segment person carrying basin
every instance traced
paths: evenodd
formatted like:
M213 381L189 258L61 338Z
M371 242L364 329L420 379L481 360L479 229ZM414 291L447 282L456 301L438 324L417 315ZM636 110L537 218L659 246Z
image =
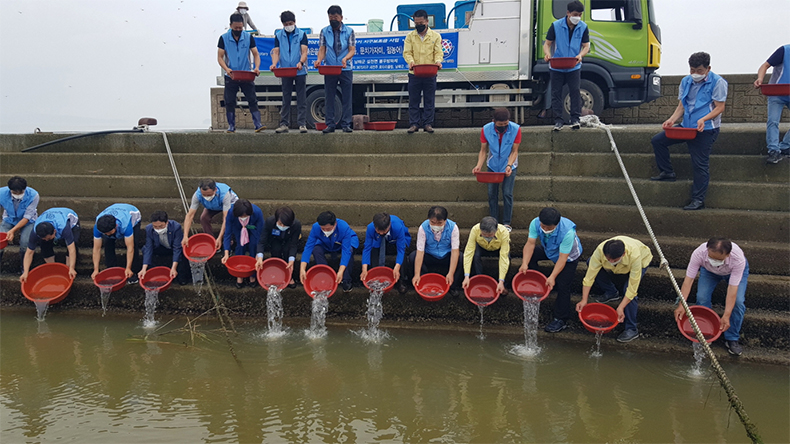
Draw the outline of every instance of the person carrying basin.
M219 37L217 61L225 73L224 80L224 100L228 125L227 132L232 133L236 130L235 122L236 94L240 89L246 98L256 132L262 131L266 127L261 124L261 116L258 107L254 82L242 82L233 80L232 75L233 70L244 71L253 71L256 77L259 73L260 63L260 57L254 38L248 33L244 32L244 19L241 14L232 14L230 18L230 28L226 33Z
M346 221L337 218L333 212L325 211L320 214L312 227L301 257L300 272L300 280L304 283L308 264L312 255L315 264L328 264L326 253L332 253L333 259L339 251L341 256L337 273L337 283L342 283L343 292L347 293L352 290L351 274L353 267L353 257L354 251L359 245L358 237Z
M409 125L408 133L412 134L422 127L425 133L434 133L433 127L435 112L436 76L428 77L415 77L414 70L414 65L437 65L440 70L443 62L442 35L428 27L428 14L424 9L416 10L412 17L416 28L407 34L404 40L403 57L409 67L408 82L409 106ZM423 109L420 108L421 99L423 103Z
M0 188L0 205L3 209L0 227L0 233L6 233L6 238L9 244L13 241L15 237L19 235L20 271L23 269L22 260L27 250L28 244L37 216L37 208L40 198L38 192L31 187L28 187L25 179L15 175L9 179L6 187ZM0 264L2 259L5 248L0 250Z
M116 239L123 239L126 249L126 256L125 275L129 284L138 283L138 277L136 273L140 271L142 267L140 261L139 246L144 242L140 228L141 214L137 208L129 204L117 203L108 207L97 216L93 231L93 245L92 256L94 269L90 279L94 279L99 272L99 265L102 245L104 245L105 267L110 268L117 266L116 251Z
M780 143L779 136L779 122L784 108L790 108L790 96L767 96L767 112L768 116L766 134L766 140L768 152L767 163L775 164L781 161L783 157L790 155L790 130L786 134ZM790 84L790 44L778 48L758 69L758 77L754 83L755 88L760 88L768 68L773 67L773 71L770 79L769 84Z
M78 244L80 232L79 218L76 212L68 208L50 208L38 216L26 242L26 250L22 262L22 274L19 281L23 283L27 281L36 248L40 245L42 255L46 263L52 263L55 259L54 245L57 240L62 240L65 245L68 253L66 263L69 268L69 275L72 280L77 276L76 263L78 256Z
M257 248L256 261L256 270L261 270L263 266L265 252L270 252L272 257L279 258L287 262L287 272L292 276L288 285L289 288L296 288L296 282L294 278L294 265L297 253L298 245L301 238L302 227L300 221L296 219L293 211L288 205L277 209L273 215L265 219L263 228Z
M353 29L343 24L342 8L337 5L331 5L327 12L330 25L322 29L319 36L319 48L317 58L314 65L317 69L325 61L327 66L342 66L341 75L324 75L325 109L325 122L327 126L322 132L325 134L334 132L337 124L335 105L335 98L338 84L340 84L342 109L339 122L343 132L352 132L352 99L353 65L352 59L356 52L356 41Z
M251 204L249 200L245 199L239 199L234 203L232 212L227 215L225 223L227 227L223 237L224 255L221 259L221 263L225 264L229 258L232 240L235 240L235 244L234 255L243 255L247 252L249 256L254 257L256 253L257 246L259 242L264 225L264 220L262 210L256 205ZM244 285L243 278L237 278L236 287L242 289ZM255 282L255 276L254 274L249 278L251 287Z
M461 285L461 267L459 267L460 251L460 231L456 223L448 218L447 209L441 206L434 206L429 209L428 217L418 228L417 235L416 250L409 255L409 261L406 267L407 272L412 274L411 282L418 289L421 275L427 273L437 273L445 276L447 284L455 294Z
M187 285L191 280L191 271L188 261L184 255L181 244L184 236L181 224L174 220L170 220L166 212L158 209L150 215L149 224L145 227L146 241L142 250L143 256L143 266L138 275L139 280L143 280L149 267L156 266L170 266L170 278L178 279L179 285Z
M215 247L218 251L221 247L226 227L226 220L229 212L232 206L238 199L238 197L229 186L223 183L218 183L211 179L203 179L192 197L190 207L183 224L183 229L185 234L182 241L182 247L188 247L188 239L193 219L200 205L204 207L200 217L200 222L204 233L213 235L212 220L217 214L222 213L221 226L219 233L216 238Z
M407 250L411 244L411 237L408 229L403 221L397 216L382 212L374 215L371 223L367 225L362 260L362 271L360 277L362 281L366 279L369 267L374 257L376 266L385 266L385 257L387 253L396 255L393 271L399 293L404 294L407 290L405 274L402 269Z
M505 225L498 224L496 219L490 216L486 216L479 223L472 227L464 253L464 279L461 287L465 289L469 286L470 276L483 274L482 256L498 256L498 283L496 291L500 294L507 293L504 284L510 264L510 232Z
M297 76L281 78L282 90L282 100L280 124L275 133L287 133L290 125L292 91L295 89L297 98L297 123L300 133L307 133L306 120L307 113L306 98L306 90L308 47L307 33L296 27L296 21L295 14L289 10L281 13L280 18L283 28L275 31L274 46L271 52L272 63L270 67L272 71L280 64L279 68L297 68Z

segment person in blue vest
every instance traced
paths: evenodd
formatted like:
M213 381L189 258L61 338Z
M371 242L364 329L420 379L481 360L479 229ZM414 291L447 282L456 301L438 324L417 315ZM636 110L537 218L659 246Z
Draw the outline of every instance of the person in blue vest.
M651 139L657 165L660 174L650 178L655 181L667 181L674 182L676 178L670 158L669 146L680 143L686 142L693 166L693 180L690 203L683 207L684 210L698 210L703 208L709 182L709 159L713 145L719 134L721 122L721 114L724 112L728 86L727 81L711 71L709 54L702 52L696 52L689 57L690 75L684 77L679 85L678 105L673 114L662 124L663 128L672 128L678 119L682 117L681 128L696 128L698 132L695 138L687 141L668 138L664 130Z
M456 223L448 218L448 213L445 207L434 206L429 209L428 217L418 228L417 234L416 249L409 256L409 261L405 270L411 274L411 281L415 288L419 288L420 276L426 273L436 273L445 275L447 284L455 292L461 287L462 268L459 264L460 258L460 231Z
M231 245L233 239L235 241L234 255L242 255L246 253L251 257L255 257L257 248L264 225L264 219L262 211L257 205L253 205L248 199L240 199L234 203L232 214L229 213L226 218L226 223L227 229L223 238L224 255L221 260L222 265L226 263L230 255ZM243 288L244 283L242 278L237 278L236 288ZM249 277L251 287L255 282L255 274Z
M253 71L257 77L259 73L260 63L260 57L254 38L248 33L244 31L244 17L240 14L231 14L230 19L230 28L226 33L219 37L217 61L225 73L224 80L224 100L229 133L235 132L235 119L236 97L237 92L241 90L246 98L256 133L266 128L261 123L261 116L258 108L254 82L240 82L232 79L233 70L246 71Z
M307 133L306 120L306 90L308 47L307 33L296 27L295 14L289 10L281 13L280 18L283 28L275 31L274 47L271 52L272 65L269 69L273 71L279 64L281 68L293 67L297 68L297 76L290 78L281 78L282 86L282 96L281 117L279 127L274 131L279 134L288 132L291 119L291 97L295 85L297 100L297 124L301 133Z
M766 162L770 164L775 164L781 161L783 157L790 155L790 131L786 132L783 140L779 142L779 122L784 108L790 109L790 96L767 96L767 111L768 115L766 135L768 154ZM758 77L754 84L755 88L760 88L768 68L773 67L773 71L768 84L790 84L790 44L778 48L758 69Z
M55 258L54 245L57 240L62 240L66 246L68 253L66 262L69 268L69 275L72 280L76 277L76 263L78 255L78 245L80 230L79 219L76 212L68 208L50 208L42 213L36 220L26 242L27 247L23 258L22 273L19 282L26 283L33 260L35 249L40 245L42 255L46 263L53 263Z
M353 29L343 24L342 8L332 4L327 11L330 25L322 29L320 34L318 55L315 64L316 69L324 60L327 66L342 66L341 74L337 76L324 76L325 106L325 121L327 126L322 132L326 134L334 132L338 122L335 117L335 96L338 83L340 84L341 94L342 111L339 122L344 132L352 132L352 99L353 65L351 60L356 51L355 35Z
M92 255L94 270L91 276L92 280L99 272L99 266L102 244L104 244L105 266L109 268L115 267L117 263L115 248L117 239L123 239L126 249L126 256L125 275L129 284L138 283L137 273L142 269L139 259L139 247L143 242L142 233L140 229L141 213L137 208L129 204L117 203L108 207L97 216L93 231L94 238Z
M371 256L375 258L375 266L385 266L385 255L388 253L396 255L393 271L399 292L403 294L408 290L402 278L402 268L406 251L411 244L411 237L408 229L405 224L399 217L383 212L374 215L371 223L367 225L362 261L362 271L360 277L362 281L366 279L369 267L372 263Z
M304 283L308 264L312 255L315 264L327 264L326 253L333 253L333 257L341 251L341 257L337 275L337 283L342 283L343 292L349 293L352 289L351 273L353 268L353 257L354 251L359 245L358 237L346 221L336 218L335 214L330 211L320 213L312 227L301 257L300 272L300 279Z
M576 58L577 62L573 68L563 69L550 68L550 75L552 106L555 123L553 130L560 131L563 126L563 110L564 102L562 93L564 84L568 86L570 101L570 117L572 128L577 131L580 127L580 120L582 106L580 90L582 58L590 51L589 30L585 22L580 19L585 8L580 1L571 1L567 6L566 16L554 22L547 32L546 39L543 45L544 61L549 62L551 58Z
M149 267L154 266L170 266L170 277L178 280L180 285L187 285L191 278L191 271L187 260L182 251L181 242L184 235L181 224L174 220L170 220L166 212L159 209L150 215L149 223L145 228L146 240L143 250L143 266L137 277L143 280Z
M571 287L579 259L583 251L581 243L576 233L576 224L570 220L561 216L559 211L551 207L546 207L541 210L538 217L532 220L529 226L528 239L523 249L523 258L519 272L524 273L530 269L538 270L538 261L549 260L553 262L554 266L545 283L549 288L558 290L553 309L553 320L543 329L547 332L556 333L566 328L572 312L570 303ZM536 244L539 238L541 244Z
M183 229L185 234L182 241L182 247L188 247L188 239L193 219L200 205L205 207L200 217L200 221L203 232L209 234L213 235L212 220L217 214L222 213L221 226L219 233L216 238L216 247L218 251L221 247L223 238L226 228L226 221L228 214L233 204L238 200L238 196L232 190L229 186L223 183L218 183L211 179L203 179L192 197L190 207L183 224Z
M263 258L266 251L270 252L272 257L279 258L287 262L287 272L292 275L288 285L291 288L296 288L296 283L293 275L295 270L294 265L297 253L298 245L301 238L302 227L300 221L296 219L293 211L288 205L277 209L273 215L265 219L264 226L258 245L256 257L256 269L260 271L263 267Z
M37 206L39 202L39 195L35 189L28 187L25 179L16 175L8 180L6 187L0 188L0 205L3 209L2 220L0 224L0 233L6 233L6 238L10 244L17 234L19 235L20 255L20 271L22 259L27 249L28 242L37 216ZM0 263L4 252L4 247L0 251Z
M479 153L477 165L472 170L473 174L481 171L485 161L489 172L496 172L505 173L505 178L501 184L503 200L503 211L501 219L499 215L499 193L500 183L488 183L489 209L490 216L499 221L510 231L511 227L513 203L513 192L518 164L518 149L521 142L521 130L519 124L509 121L510 113L506 108L499 108L494 111L493 121L485 125L481 132L481 148Z

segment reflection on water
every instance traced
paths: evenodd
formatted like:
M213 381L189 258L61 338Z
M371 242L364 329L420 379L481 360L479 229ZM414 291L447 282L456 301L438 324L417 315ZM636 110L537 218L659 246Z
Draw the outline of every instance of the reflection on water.
M328 327L330 334L318 342L300 335L287 335L276 341L261 341L259 332L267 327L267 319L237 325L240 335L233 344L243 366L236 365L215 325L205 320L201 327L213 340L185 348L189 334L150 335L149 341L129 340L129 335L139 335L138 317L122 317L111 312L105 317L66 313L39 324L26 313L0 312L0 442L273 442L660 442L747 442L746 436L715 378L690 378L691 352L680 356L641 354L613 346L601 359L588 359L589 344L570 344L547 337L537 358L527 360L509 353L510 346L524 338L489 331L484 342L465 332L395 330L394 339L378 344L364 344L344 327ZM787 442L789 409L787 368L751 365L723 359L722 364L766 442ZM293 323L290 327L302 330L306 325Z

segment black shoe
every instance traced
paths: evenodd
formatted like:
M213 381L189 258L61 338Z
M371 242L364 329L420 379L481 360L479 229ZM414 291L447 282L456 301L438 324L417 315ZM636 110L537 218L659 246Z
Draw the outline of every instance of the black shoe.
M133 276L127 279L127 284L135 284L139 282L139 279L137 275L133 275Z
M704 202L696 199L694 199L687 205L683 207L683 210L699 210L704 208L705 207Z
M184 280L179 280L178 283L181 286L185 286L191 283L191 282Z
M556 122L553 128L553 131L557 132L561 130L563 126L563 123L561 122Z
M330 127L328 126L322 130L323 135L324 134L333 133L335 132L335 127Z
M726 340L725 343L726 348L729 353L735 356L741 356L742 352L742 348L740 345L736 339L736 341Z
M780 162L783 158L783 156L780 151L773 151L768 154L768 156L766 159L766 163L771 164L776 164Z
M348 293L351 292L353 287L351 282L349 281L343 281L342 284L342 288L344 293Z
M662 171L658 176L654 176L650 178L650 180L655 181L667 181L672 182L676 181L676 175L674 172L668 173Z
M790 156L790 148L785 148L787 149L782 149L781 148L780 153L785 156Z
M399 282L397 285L397 291L401 294L405 294L408 290L408 289L407 285L403 282Z
M615 300L619 299L620 297L619 291L616 291L618 292L608 294L604 294L593 298L593 300L597 303L604 303Z
M581 126L579 121L577 121L573 123L572 124L571 126L572 130L579 130Z
M407 131L408 134L412 134L418 131L418 127L415 125L411 125Z
M238 280L235 284L235 285L237 289L241 289L244 288L245 285L244 282L239 283Z
M350 127L343 127L342 130L345 133L352 133L353 131L354 130Z
M286 286L291 289L295 289L297 287L297 283L295 282L293 283L291 283Z

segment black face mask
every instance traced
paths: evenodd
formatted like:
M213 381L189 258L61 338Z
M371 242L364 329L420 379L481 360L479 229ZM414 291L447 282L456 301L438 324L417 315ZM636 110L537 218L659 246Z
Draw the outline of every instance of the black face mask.
M501 134L504 134L507 130L508 127L506 126L495 126L496 131Z
M339 29L341 25L341 22L337 20L330 20L330 24L333 29Z
M232 30L232 35L237 38L241 36L242 32L243 31L238 31Z
M415 28L418 32L418 33L422 33L426 30L427 26L425 25L416 25Z

